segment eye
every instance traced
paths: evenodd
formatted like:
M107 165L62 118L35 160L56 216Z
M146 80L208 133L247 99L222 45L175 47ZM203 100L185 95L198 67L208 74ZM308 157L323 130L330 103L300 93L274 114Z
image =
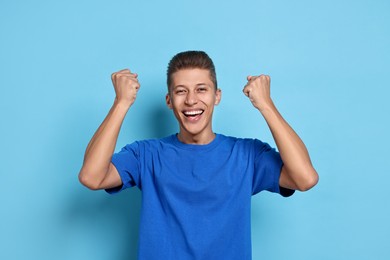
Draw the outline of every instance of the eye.
M196 90L199 92L206 92L207 90L207 88L205 87L200 87Z
M183 89L176 89L175 92L175 94L179 94L178 95L186 93L185 92L185 90Z

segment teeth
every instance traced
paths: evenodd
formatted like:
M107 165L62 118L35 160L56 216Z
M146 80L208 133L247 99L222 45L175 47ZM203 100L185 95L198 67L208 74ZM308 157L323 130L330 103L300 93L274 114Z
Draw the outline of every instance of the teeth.
M195 110L197 111L185 111L184 114L188 116L191 116L200 114L204 111L200 110Z

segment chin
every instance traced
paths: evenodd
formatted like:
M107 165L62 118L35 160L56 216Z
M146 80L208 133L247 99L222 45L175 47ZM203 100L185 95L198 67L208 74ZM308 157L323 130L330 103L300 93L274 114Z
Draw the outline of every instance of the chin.
M183 126L182 124L181 131L181 132L186 134L189 135L194 136L198 136L204 133L208 132L208 127L204 125L185 125Z

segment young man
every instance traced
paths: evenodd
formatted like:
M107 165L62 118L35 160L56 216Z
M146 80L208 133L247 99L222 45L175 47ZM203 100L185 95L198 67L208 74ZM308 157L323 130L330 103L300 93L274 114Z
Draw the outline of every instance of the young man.
M116 94L114 105L88 145L79 178L84 185L91 189L105 189L111 194L136 185L142 192L142 207L138 259L233 259L251 259L250 210L251 196L264 190L279 193L283 196L291 196L295 190L305 191L317 184L318 176L312 165L304 144L279 113L270 97L270 77L264 75L247 77L248 81L243 91L268 124L277 145L279 154L267 144L255 139L244 139L215 134L212 129L212 118L214 107L221 101L221 91L217 86L215 69L212 61L205 52L198 51L190 51L177 54L170 62L167 74L168 92L166 99L167 106L172 109L180 127L179 133L160 139L138 141L124 147L119 153L113 154L120 128L128 110L134 102L140 86L136 74L126 69L112 74L112 79Z

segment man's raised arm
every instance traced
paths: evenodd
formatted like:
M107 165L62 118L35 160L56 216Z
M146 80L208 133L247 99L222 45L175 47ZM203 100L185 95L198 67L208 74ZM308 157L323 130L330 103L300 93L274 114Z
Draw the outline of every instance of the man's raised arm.
M137 77L139 76L127 69L125 69L112 74L111 77L114 87L116 95L114 103L105 119L96 132L87 146L82 167L79 174L79 179L82 184L89 188L94 190L111 188L119 186L123 183L116 169L111 162L111 158L114 152L120 129L127 112L134 102L138 91L140 87Z
M279 113L270 96L270 77L266 75L262 75L258 76L248 76L247 78L248 82L244 88L243 92L250 100L255 108L257 108L263 116L267 123L271 131L283 162L283 165L279 182L280 186L286 188L303 191L305 191L315 186L318 181L318 175L313 167L307 150L304 144L300 138Z

